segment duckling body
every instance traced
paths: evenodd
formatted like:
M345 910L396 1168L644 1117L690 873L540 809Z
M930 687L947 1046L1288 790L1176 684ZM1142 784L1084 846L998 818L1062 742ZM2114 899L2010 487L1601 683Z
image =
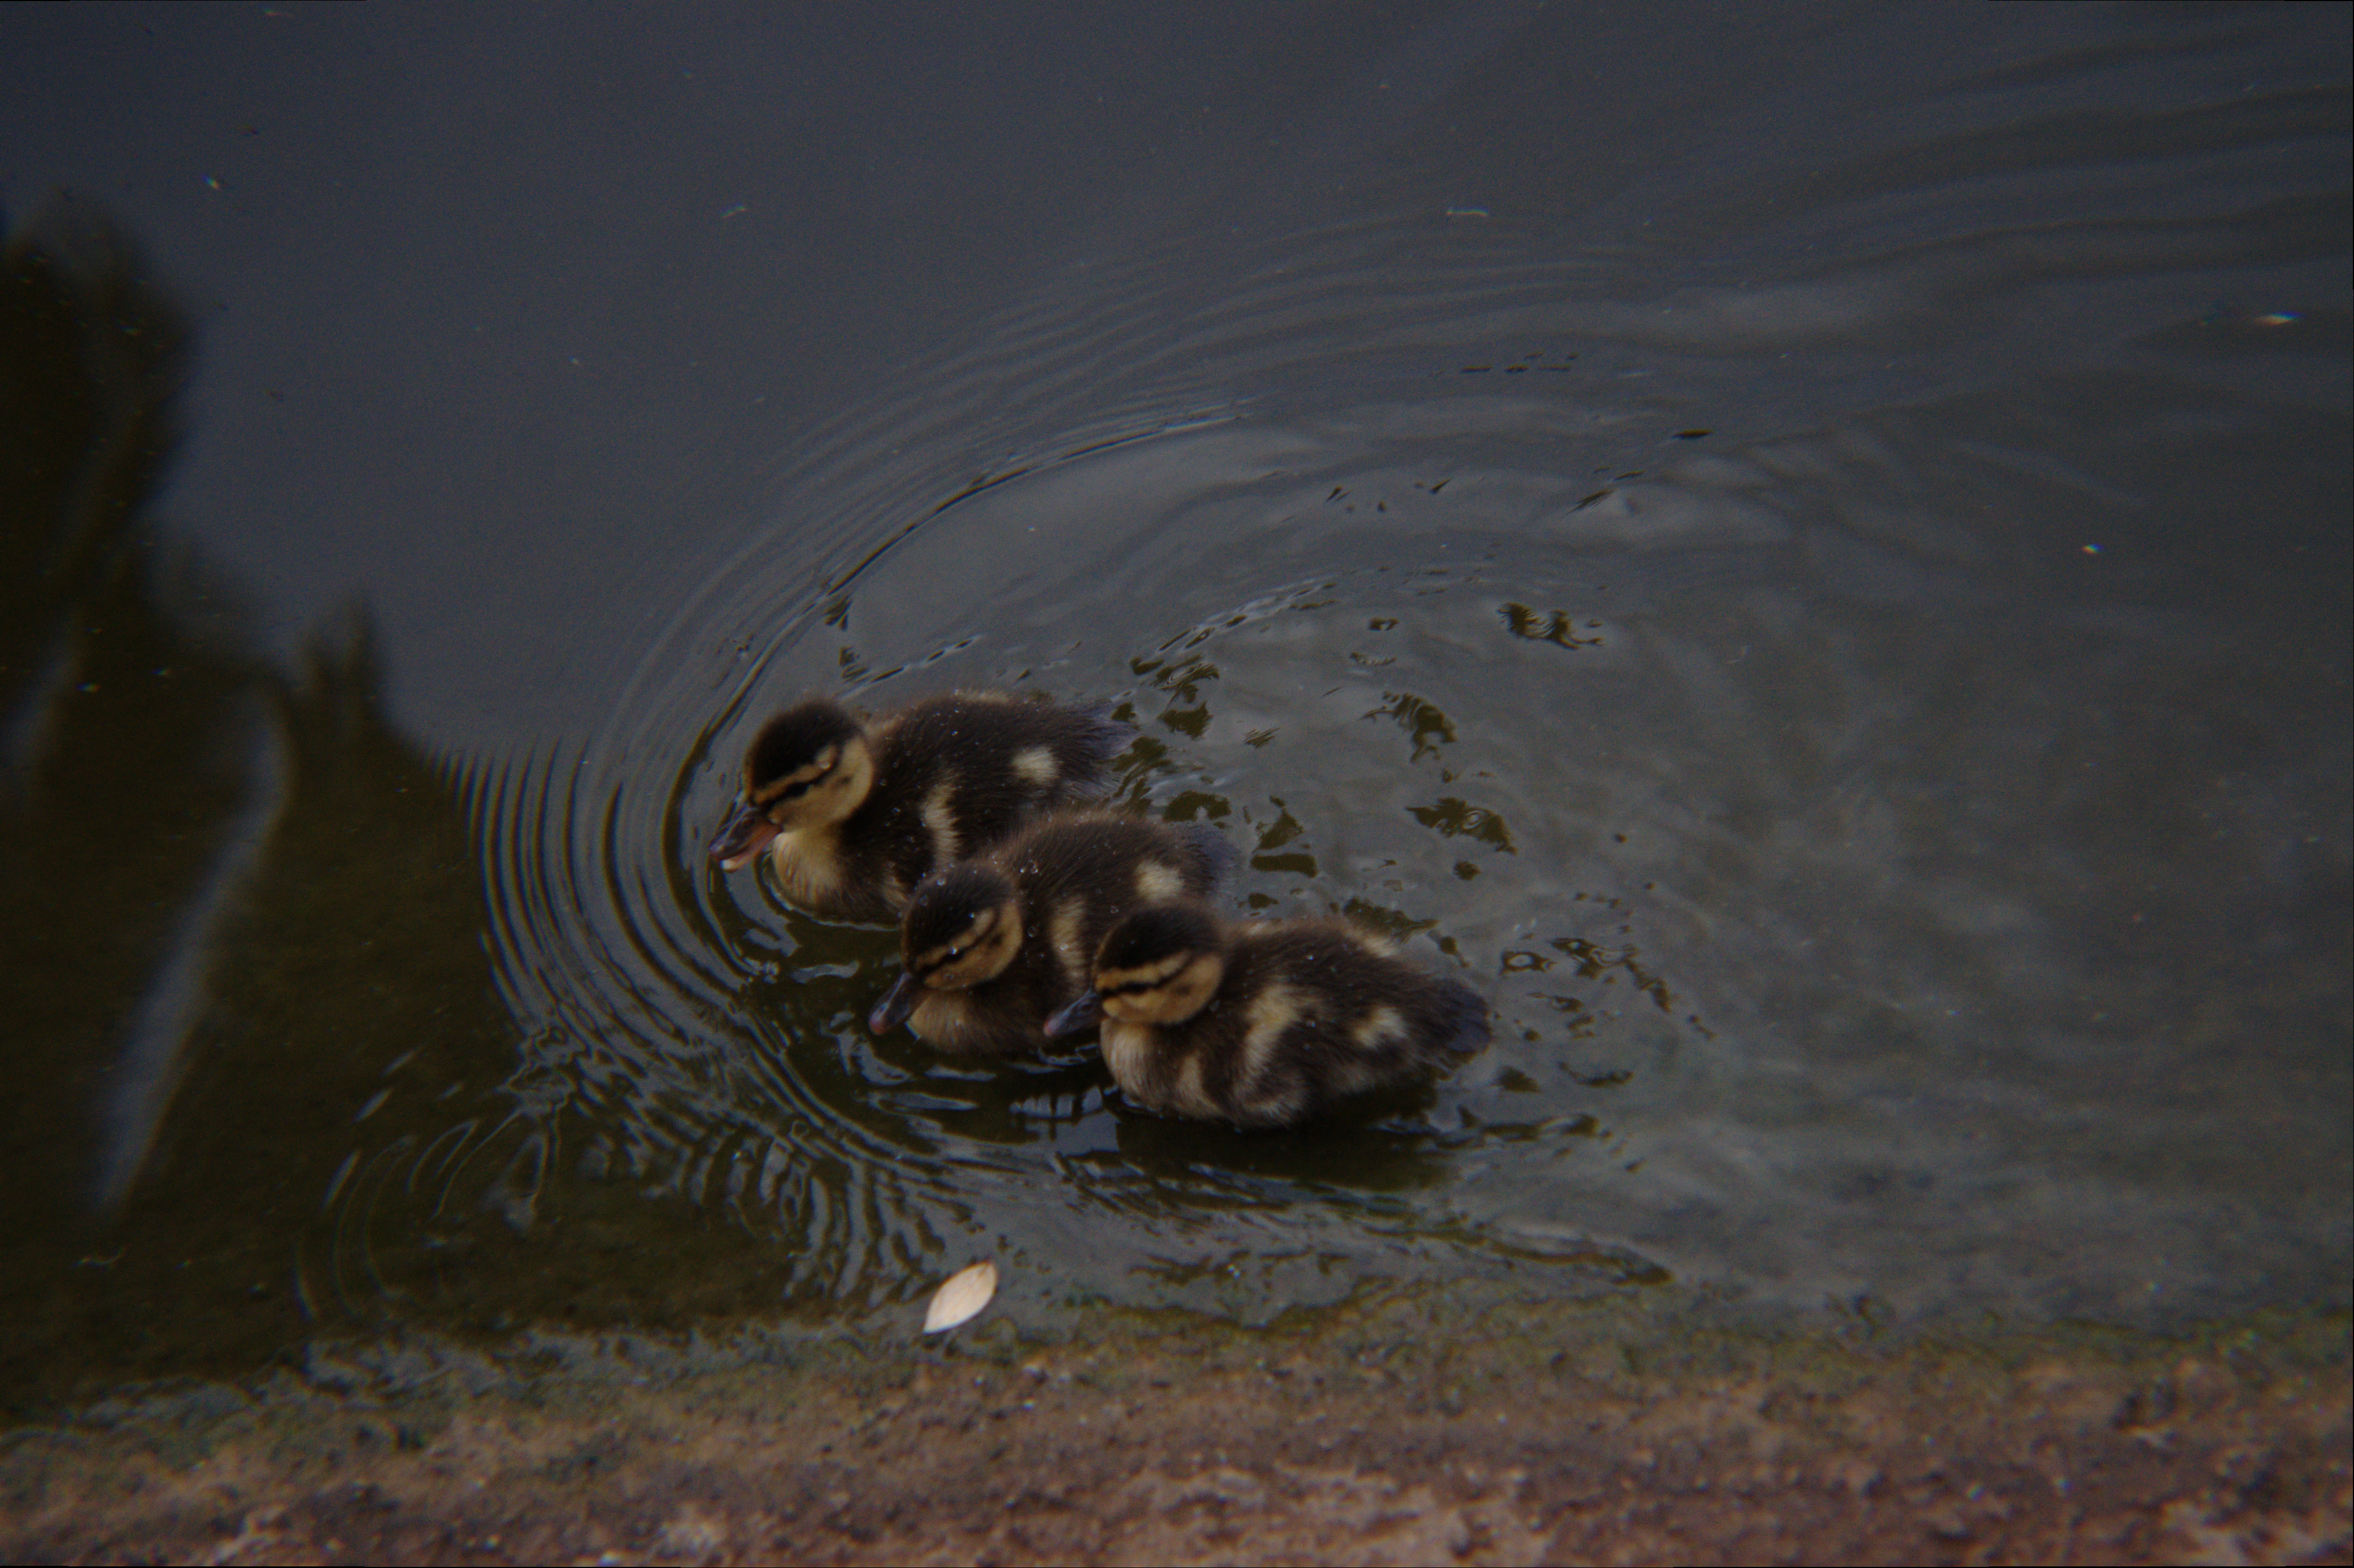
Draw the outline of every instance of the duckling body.
M922 876L1001 841L1045 810L1099 796L1108 786L1110 761L1132 732L1100 714L1036 703L998 693L960 693L911 705L871 729L832 699L811 697L764 725L747 750L739 806L712 843L712 855L732 872L766 848L785 899L814 915L841 920L879 922L896 917Z
M928 876L915 889L901 924L905 972L869 1017L877 1035L904 1022L937 1049L960 1054L1005 1055L1043 1050L1046 1017L1086 991L1092 957L1107 931L1130 909L1175 898L1201 898L1210 894L1235 853L1213 829L1101 813L1074 812L1051 817L984 854Z
M1142 1107L1174 1116L1225 1120L1245 1128L1284 1127L1309 1120L1357 1094L1418 1082L1442 1067L1450 1055L1478 1050L1490 1036L1487 1005L1462 982L1425 972L1394 956L1376 939L1343 925L1311 921L1264 922L1225 927L1199 906L1165 905L1133 912L1108 932L1092 966L1090 991L1048 1022L1049 1035L1077 1031L1100 1015L1103 1058L1126 1097Z

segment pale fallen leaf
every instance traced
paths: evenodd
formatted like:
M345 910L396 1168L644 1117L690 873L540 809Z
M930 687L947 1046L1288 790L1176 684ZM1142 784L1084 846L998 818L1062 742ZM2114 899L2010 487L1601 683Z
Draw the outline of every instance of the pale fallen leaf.
M927 1334L950 1330L970 1319L984 1309L992 1298L998 1282L993 1262L983 1261L969 1266L949 1278L937 1291L928 1307L923 1330Z

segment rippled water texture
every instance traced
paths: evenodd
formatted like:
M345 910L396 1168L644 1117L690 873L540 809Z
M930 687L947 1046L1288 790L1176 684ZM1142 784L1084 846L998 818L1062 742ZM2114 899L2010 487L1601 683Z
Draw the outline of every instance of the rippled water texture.
M1134 193L1010 302L792 439L773 509L662 602L596 720L437 755L401 736L372 695L402 656L358 630L321 636L303 675L221 676L218 803L151 941L109 972L140 978L97 1164L116 1240L60 1228L82 1261L208 1224L209 1312L313 1321L650 1320L777 1307L832 1315L914 1301L973 1256L999 1259L1003 1310L1167 1300L1260 1317L1375 1275L1509 1274L1543 1291L1640 1290L1670 1280L1872 1314L2033 1313L2146 1321L2258 1303L2343 1302L2349 1264L2347 149L2342 15L2084 10L1979 19L2007 35L1923 45L1914 13L1794 15L1772 74L1697 64L1682 103L1634 100L1561 17L1469 8L1344 65L1394 97L1324 129L1288 122L1208 211ZM1032 1065L959 1066L861 1022L896 961L892 933L813 922L704 856L758 722L808 690L877 709L961 684L1112 703L1137 726L1123 797L1237 844L1235 910L1350 914L1492 1000L1496 1042L1404 1111L1285 1136L1241 1136L1127 1108L1089 1049ZM34 789L9 809L87 837L84 807ZM198 1223L189 1180L270 1195Z

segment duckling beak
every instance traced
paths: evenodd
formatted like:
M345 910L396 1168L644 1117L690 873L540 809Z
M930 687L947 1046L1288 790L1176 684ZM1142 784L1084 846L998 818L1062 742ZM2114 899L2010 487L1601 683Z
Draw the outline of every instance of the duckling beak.
M1097 991L1090 990L1047 1018L1043 1026L1044 1034L1050 1039L1076 1033L1098 1022L1103 1015L1101 999Z
M710 853L725 872L735 872L751 859L778 835L779 828L748 801L740 803L712 842Z
M923 987L913 974L904 970L892 986L877 1001L870 1013L868 1021L870 1031L877 1036L885 1035L905 1023L919 1001Z

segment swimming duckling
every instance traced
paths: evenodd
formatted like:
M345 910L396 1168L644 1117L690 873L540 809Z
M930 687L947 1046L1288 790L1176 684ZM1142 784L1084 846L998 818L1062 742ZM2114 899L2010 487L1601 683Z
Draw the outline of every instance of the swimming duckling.
M1050 818L981 856L931 874L915 889L901 926L905 972L875 1008L868 1022L878 1036L907 1022L916 1034L940 1050L962 1054L1006 1054L1044 1050L1045 1018L1087 990L1091 957L1110 927L1130 909L1175 898L1206 896L1235 855L1224 838L1209 828L1096 813L1071 813Z
M1100 1019L1103 1058L1125 1095L1140 1107L1172 1115L1226 1120L1246 1128L1284 1127L1314 1118L1350 1096L1415 1082L1440 1068L1449 1054L1476 1051L1490 1037L1487 1005L1467 985L1413 968L1368 935L1339 924L1310 921L1261 922L1225 927L1197 905L1172 903L1131 912L1108 932L1092 964L1092 989L1046 1022L1049 1037L1076 1032Z
M1133 732L1099 713L1040 704L999 693L958 693L913 704L870 730L835 701L813 696L776 715L757 733L746 753L738 807L713 841L711 853L730 872L768 846L784 898L804 910L832 919L880 922L895 918L923 875L996 843L1044 810L1098 796L1108 786L1109 762Z

